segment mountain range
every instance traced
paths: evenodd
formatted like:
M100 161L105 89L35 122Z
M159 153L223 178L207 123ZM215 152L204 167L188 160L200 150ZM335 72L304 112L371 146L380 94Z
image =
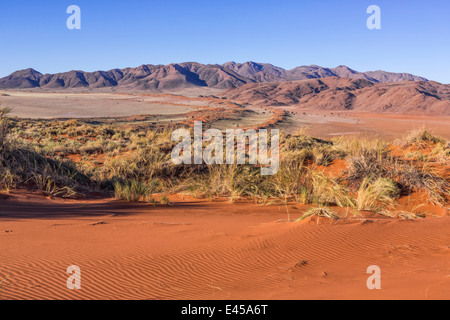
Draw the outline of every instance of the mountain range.
M249 84L282 82L335 77L364 80L373 83L381 83L411 81L429 81L425 78L406 73L396 73L381 71L358 72L342 65L335 68L326 68L315 65L307 66L301 66L288 70L265 63L247 62L243 63L229 62L221 65L215 64L203 64L192 62L174 63L167 65L144 65L134 68L114 69L107 71L97 71L91 72L75 71L53 74L43 74L31 68L17 71L5 77L0 79L0 89L23 89L40 88L46 91L62 89L87 89L91 90L108 88L119 91L148 91L155 92L174 91L180 89L202 87L221 89L237 88Z
M311 79L296 81L246 84L238 88L230 88L219 95L238 102L262 106L294 106L305 109L342 111L351 110L363 112L417 114L442 115L450 116L450 85L431 81L411 81L384 83L377 83L364 79L354 79L334 77L329 77L318 79Z

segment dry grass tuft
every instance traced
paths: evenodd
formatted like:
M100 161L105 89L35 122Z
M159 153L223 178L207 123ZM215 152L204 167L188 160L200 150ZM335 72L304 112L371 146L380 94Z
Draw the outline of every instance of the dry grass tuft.
M116 199L124 200L130 202L137 202L141 201L148 202L152 202L152 196L151 198L153 188L150 186L137 180L133 180L125 182L116 181L114 185L115 195Z
M432 135L425 127L420 128L410 132L401 140L395 143L403 147L415 146L419 148L423 148L427 146L427 143L435 144L440 143L446 143L446 140L440 137Z
M325 207L316 207L318 208L313 208L304 213L305 214L294 222L299 222L307 218L312 216L323 217L329 218L336 221L340 219L340 218L334 211L329 208Z
M198 197L227 197L232 203L237 199L250 199L260 203L280 203L299 202L305 204L314 204L324 210L336 206L352 209L356 215L361 209L395 215L396 199L401 195L408 195L414 192L427 192L431 203L446 206L450 192L448 168L450 161L450 146L448 142L432 135L424 129L411 133L401 144L408 147L390 146L382 140L362 136L344 137L328 140L313 138L303 133L281 136L279 172L272 176L261 176L258 165L174 165L171 160L171 151L175 144L171 139L172 128L154 128L140 124L95 123L81 120L58 121L54 120L43 120L7 119L8 109L0 109L0 188L7 191L17 188L39 189L50 195L60 197L78 197L92 190L99 191L127 201L142 201L154 203L153 193L165 194L189 192ZM342 158L348 169L341 173L333 172L332 162ZM160 203L169 204L167 196L161 196Z
M373 182L367 177L361 184L357 194L356 204L355 208L359 211L370 211L379 213L387 209L393 208L394 204L394 200L398 198L400 194L400 191L395 182L389 179L385 178L379 178Z

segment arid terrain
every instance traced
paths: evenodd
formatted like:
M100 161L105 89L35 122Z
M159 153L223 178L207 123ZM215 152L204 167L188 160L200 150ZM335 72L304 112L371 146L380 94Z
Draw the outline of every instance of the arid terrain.
M22 71L0 80L0 113L0 299L450 299L450 86L412 75L383 72L357 72L346 67L326 68L311 66L285 70L271 65L254 63L214 65L188 63L165 66L146 66L93 73L73 72L55 75L43 75L32 70ZM193 121L202 121L205 128L230 129L280 129L280 169L274 176L261 176L259 165L176 165L171 160L171 152L176 143L170 139L174 128L192 129ZM71 265L80 266L82 274L82 290L68 290L66 268ZM373 264L381 268L381 290L368 290L366 269Z
M229 89L220 95L234 101L240 101L259 106L288 106L293 105L300 109L310 110L343 111L348 111L426 115L450 116L450 86L430 81L410 81L391 83L375 83L367 80L330 77L330 78L284 82L249 84L236 88Z
M193 117L209 123L211 127L221 129L243 127L262 127L271 124L287 133L295 133L299 130L307 129L309 134L317 137L330 138L335 136L360 134L393 140L397 139L407 132L425 126L440 136L450 140L450 116L444 113L437 116L433 114L420 115L416 112L402 113L325 109L306 107L296 104L267 106L242 102L242 98L237 100L220 98L213 94L228 96L229 91L212 91L208 89L182 90L179 94L144 93L128 94L111 93L37 92L0 90L0 102L11 108L11 116L32 119L95 119L101 121L148 124L174 124L187 121ZM278 116L282 116L284 121L279 121ZM401 105L401 99L396 103ZM247 97L249 101L256 101Z
M107 200L72 201L52 200L39 195L12 192L9 199L0 201L0 238L2 243L0 270L9 277L1 294L1 299L448 299L450 292L449 240L450 217L430 217L418 220L399 220L376 216L331 223L327 220L309 219L298 223L288 222L285 207L245 203L230 204L224 200L211 201L174 197L172 207L160 207ZM68 290L65 285L67 280L66 267L74 264L80 266L82 274L82 290ZM381 290L368 290L366 268L374 264L381 268ZM289 206L292 219L297 219L305 209L303 205Z
M335 68L326 68L314 65L297 67L291 70L287 70L265 63L250 62L243 63L228 62L222 65L214 64L205 65L193 62L165 65L142 65L136 68L114 69L107 71L86 72L77 70L55 74L43 74L31 68L16 71L8 76L0 79L0 89L31 89L48 91L68 90L83 91L88 90L109 92L113 91L132 92L179 92L186 89L204 88L220 90L239 87L245 84L301 80L334 77L339 77L351 79L362 79L374 83L410 81L428 81L425 78L405 73L394 73L382 71L359 72L342 65Z

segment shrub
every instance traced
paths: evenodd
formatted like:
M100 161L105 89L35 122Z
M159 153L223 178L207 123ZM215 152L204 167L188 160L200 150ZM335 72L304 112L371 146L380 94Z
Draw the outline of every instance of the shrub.
M425 127L422 127L422 128L414 130L408 133L407 136L400 141L397 141L397 144L402 146L405 147L414 145L420 148L426 146L426 142L429 142L433 144L439 143L443 143L447 142L443 138L436 136L432 135Z
M333 220L339 220L340 218L334 211L329 208L325 207L316 207L318 208L313 208L304 213L303 216L296 220L296 222L299 222L307 218L312 216L323 217L331 218Z
M115 195L116 199L124 200L130 202L137 202L142 201L149 202L153 202L151 195L154 188L154 184L150 185L144 183L138 180L132 180L126 182L116 181L114 184Z
M357 193L356 205L356 209L359 211L368 210L366 211L380 212L392 206L394 202L394 200L398 198L400 194L400 191L395 182L389 179L383 178L379 178L373 182L368 178L365 178L361 184Z

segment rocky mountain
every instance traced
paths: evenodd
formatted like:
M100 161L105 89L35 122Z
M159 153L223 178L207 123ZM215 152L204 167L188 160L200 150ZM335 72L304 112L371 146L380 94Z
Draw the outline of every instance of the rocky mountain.
M181 63L179 64L171 64L166 66L160 65L142 65L136 68L115 69L107 71L97 71L93 72L73 71L55 74L42 74L32 69L28 69L15 72L8 76L0 79L0 88L9 89L18 88L16 89L34 88L38 87L47 90L77 88L84 88L95 89L111 87L119 88L125 90L138 90L159 91L179 89L191 87L209 87L223 89L233 87L237 87L252 81L225 67L218 65L204 65L197 63Z
M0 88L7 89L21 89L40 88L44 90L73 89L99 89L108 88L127 91L171 91L188 88L205 87L220 89L236 88L247 84L280 82L331 77L337 77L366 80L376 83L398 82L405 81L427 81L427 79L409 74L380 71L367 72L361 73L344 66L339 66L335 68L325 68L318 66L301 66L288 70L265 63L248 62L244 63L229 62L222 65L212 64L205 65L193 62L175 64L161 65L142 65L136 68L114 69L107 71L97 71L93 72L75 71L53 74L43 74L33 69L28 69L17 71L6 77L0 79Z
M364 78L356 79L333 77L328 78L300 80L287 82L261 83L247 84L238 88L225 90L221 96L240 102L263 106L295 106L306 109L323 110L335 110L339 111L352 110L364 112L382 112L419 114L450 115L450 85L441 84L433 81L410 81L386 83L378 83L370 81Z
M240 63L228 62L223 65L239 74L258 82L290 81L321 78L330 77L338 77L354 79L365 79L370 81L379 83L390 82L413 81L427 81L426 78L421 77L405 73L395 73L380 71L359 72L342 65L335 68L326 68L316 65L304 66L300 66L290 70L286 70L269 64L261 64L253 62Z

